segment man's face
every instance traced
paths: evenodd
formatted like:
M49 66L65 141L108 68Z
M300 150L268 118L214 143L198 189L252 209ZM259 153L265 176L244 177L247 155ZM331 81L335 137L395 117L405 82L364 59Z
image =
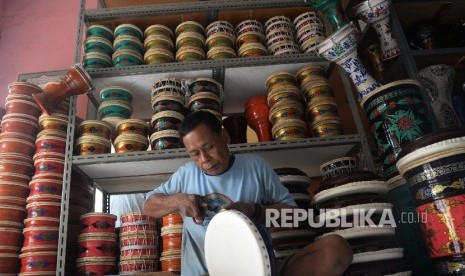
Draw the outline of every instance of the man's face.
M212 131L209 127L204 124L200 124L190 132L183 137L183 142L191 158L200 169L209 175L219 175L228 169L230 160L229 157L230 156L227 144L228 140L224 132L220 135Z

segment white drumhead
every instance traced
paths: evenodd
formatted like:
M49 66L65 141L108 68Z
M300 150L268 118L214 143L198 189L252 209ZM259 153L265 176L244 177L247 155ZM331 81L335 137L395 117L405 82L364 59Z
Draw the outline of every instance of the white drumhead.
M205 239L205 252L206 262L210 276L237 276L242 275L265 276L272 276L273 271L274 259L273 252L270 250L271 244L268 237L263 237L254 223L245 215L235 210L228 210L220 212L213 217L208 226Z

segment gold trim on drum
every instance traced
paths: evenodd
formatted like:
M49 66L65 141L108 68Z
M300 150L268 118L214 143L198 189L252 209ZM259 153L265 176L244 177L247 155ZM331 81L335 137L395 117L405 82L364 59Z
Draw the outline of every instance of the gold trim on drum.
M175 32L176 36L178 36L182 33L185 32L188 30L191 32L197 32L200 34L204 34L205 32L205 28L199 23L195 21L186 21L177 25Z
M269 54L268 51L264 45L260 43L248 43L244 44L240 47L238 52L240 57L250 57L261 56L265 56Z
M172 30L168 27L164 25L160 24L155 24L146 28L144 32L145 37L148 37L152 35L154 30L160 30L161 30L161 34L162 33L166 36L172 39L174 36L174 34ZM160 32L156 31L155 33L159 33Z
M290 73L286 72L278 72L270 75L265 81L265 86L268 90L272 90L273 87L281 87L287 85L292 85L296 86L297 85L297 81L294 75Z
M227 47L212 47L207 53L207 59L211 60L224 59L229 58L233 58L237 57L236 52L233 48Z

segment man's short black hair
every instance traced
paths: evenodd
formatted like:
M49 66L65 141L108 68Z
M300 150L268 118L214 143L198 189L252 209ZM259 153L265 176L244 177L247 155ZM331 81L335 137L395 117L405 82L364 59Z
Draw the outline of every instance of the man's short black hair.
M199 110L192 113L186 116L180 125L179 131L181 142L186 135L194 129L201 124L205 124L208 127L214 132L220 135L222 130L222 124L214 114L210 112L206 111Z

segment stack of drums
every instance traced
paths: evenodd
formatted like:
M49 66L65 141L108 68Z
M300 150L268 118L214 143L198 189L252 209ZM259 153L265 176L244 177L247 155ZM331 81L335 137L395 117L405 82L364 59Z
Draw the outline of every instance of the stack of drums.
M236 34L237 36L236 43L238 50L238 57L249 57L264 56L268 55L268 50L264 45L266 41L265 36L265 32L262 23L256 20L246 20L239 23L236 27Z
M144 64L161 64L175 61L174 60L174 46L173 41L174 35L172 30L166 26L160 24L156 24L150 26L146 28L144 32L145 36L144 45L145 50L144 59Z
M118 122L125 119L129 119L131 116L133 111L132 106L132 93L127 89L123 87L119 86L111 86L101 89L100 94L101 102L98 109L98 113L101 120L110 123L113 127L114 131Z
M159 254L158 249L158 235L155 220L154 218L140 213L129 213L121 215L120 247L121 251L119 267L122 274L131 274L139 272L148 272L157 271Z
M325 30L323 22L319 16L315 11L311 11L298 15L294 20L295 31L296 31L298 43L302 52L316 54L318 44L322 42L325 38Z
M465 175L464 171L465 163L465 130L459 129L457 130L443 130L423 136L404 147L399 154L396 165L400 173L407 181L410 191L414 198L417 215L421 215L420 224L427 247L437 275L465 275L465 248L463 244L465 237L463 229L463 219L465 215L465 187L464 183Z
M36 143L36 152L33 158L34 162L35 172L32 181L29 183L30 191L27 201L27 217L24 222L26 228L23 230L24 238L21 257L22 266L20 275L33 275L38 272L46 274L54 274L56 269L56 261L59 231L59 220L61 205L62 184L64 168L66 136L66 131L68 123L68 116L57 113L52 113L49 117L45 113L39 117L39 127L40 131Z
M215 21L208 25L206 29L207 35L207 39L205 44L207 51L207 59L214 60L232 58L236 57L235 44L236 36L235 38L234 28L232 24L226 21Z
M112 134L112 126L108 123L104 121L96 120L85 120L79 124L78 129L78 133L79 137L76 142L75 146L77 155L88 155L110 153L111 151L111 143L110 139Z
M269 107L270 105L269 119L273 126L272 129L272 135L274 140L289 140L308 137L307 136L306 126L303 120L303 106L302 106L300 93L297 87L296 79L294 75L286 72L279 72L273 74L267 78L265 85L268 92L267 99Z
M17 275L20 270L20 265L19 254L23 239L22 231L23 229L23 221L26 216L26 198L29 193L28 184L34 172L33 157L35 148L34 143L38 129L38 117L41 111L32 98L32 93L41 93L42 89L32 84L21 82L14 82L9 85L9 93L6 99L6 114L4 115L1 123L2 131L0 135L0 207L2 211L0 213L0 274Z
M176 50L177 48L175 59L179 62L185 62L194 61L205 60L205 53L204 49L205 41L205 30L203 26L199 23L194 21L185 21L177 26L175 30L176 38Z
M163 226L161 229L162 242L163 248L160 260L161 262L161 270L166 271L181 272L181 252L182 236L183 220L181 216L177 213L173 213L167 215L163 217Z
M278 259L284 259L298 252L303 248L313 242L316 233L305 220L302 223L295 227L280 227L271 229L271 235L275 258ZM300 209L302 209L306 212L312 209L309 195L307 191L310 182L310 178L302 171L296 168L278 168L274 170L278 175L281 182L289 191Z
M113 31L109 28L103 25L90 25L86 32L86 38L84 42L84 49L83 66L87 69L112 67L113 43Z
M181 83L173 79L162 79L155 82L152 91L152 105L154 112L154 114L151 120L152 133L150 137L151 150L158 150L178 148L181 147L181 144L178 130L181 122L184 118L185 110L185 95L181 87Z
M320 212L315 221L322 226L321 237L337 234L348 240L354 254L352 264L346 271L346 275L384 275L406 272L411 269L403 262L403 248L398 245L395 236L395 222L392 216L392 205L387 200L388 185L376 175L367 171L344 173L349 165L337 159L332 162L333 166L327 167L340 167L341 171L325 170L324 179L313 199Z
M113 48L114 52L112 58L113 66L118 67L122 67L129 66L138 65L142 64L144 51L144 46L142 42L144 39L144 35L140 28L132 24L121 24L116 27L114 31L114 37Z
M222 119L223 90L223 89L221 84L210 78L197 78L188 85L189 92L190 94L188 102L188 106L189 112L193 112L201 110L210 112L216 116L221 123Z
M116 270L115 250L117 246L115 227L116 216L104 213L88 213L80 217L80 220L82 228L79 238L79 257L77 260L77 268L79 275L103 275L114 274Z
M296 54L300 53L299 48L295 42L294 33L294 27L292 21L288 17L284 16L275 16L266 21L265 24L266 39L268 50L272 55L281 55Z
M324 67L317 65L310 65L299 70L296 75L306 107L305 117L312 134L315 137L325 137L341 135L343 131L342 127L342 123L339 118L337 105L334 99L334 94L333 89L325 75L326 71Z
M0 107L0 132L1 130L1 123L2 119L5 114L5 109Z
M119 122L116 127L116 138L114 142L115 153L120 153L138 151L146 151L149 145L148 136L150 131L150 127L148 123L142 120L138 119L126 119Z

